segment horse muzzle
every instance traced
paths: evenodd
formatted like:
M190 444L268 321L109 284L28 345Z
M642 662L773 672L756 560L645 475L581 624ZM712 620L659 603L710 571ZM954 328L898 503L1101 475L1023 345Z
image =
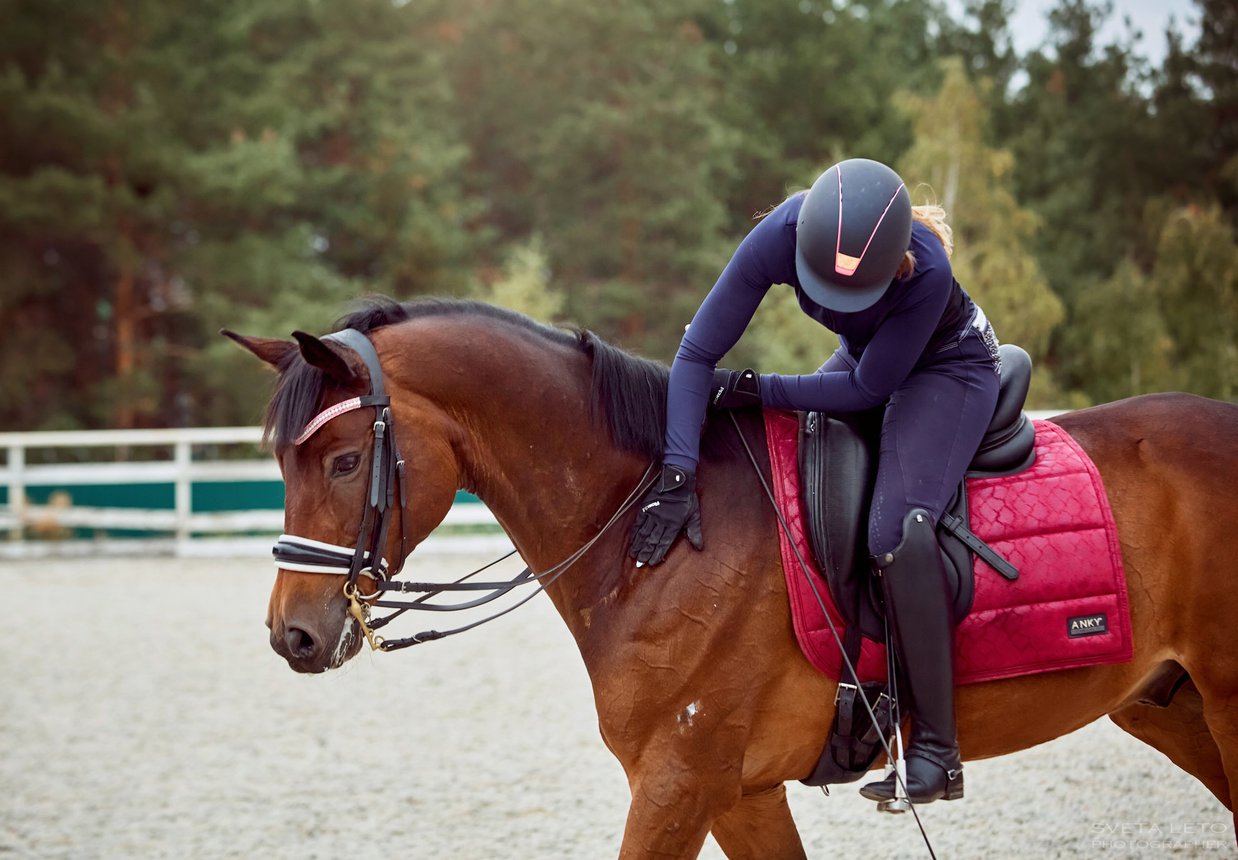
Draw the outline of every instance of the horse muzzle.
M316 618L294 610L277 613L270 626L270 643L273 650L287 661L290 668L297 672L315 674L339 667L360 650L362 639L356 621L348 614L342 601L333 600L326 612L318 612Z

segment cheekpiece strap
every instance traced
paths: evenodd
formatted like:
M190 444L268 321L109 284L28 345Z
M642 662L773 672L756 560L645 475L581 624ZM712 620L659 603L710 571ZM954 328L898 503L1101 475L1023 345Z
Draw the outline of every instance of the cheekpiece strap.
M322 341L333 341L355 352L367 367L370 379L370 393L349 399L326 408L312 419L293 443L300 446L332 419L361 408L375 408L372 456L357 543L354 547L346 547L285 534L276 542L273 553L277 566L287 570L348 576L345 590L356 607L355 588L358 577L363 575L380 582L390 576L388 563L381 555L387 536L393 510L400 509L402 530L400 566L406 555L403 551L408 531L403 526L405 495L404 462L400 457L392 425L391 399L385 390L382 371L375 348L368 337L355 329L346 329L323 337ZM397 482L401 494L398 502L395 497Z

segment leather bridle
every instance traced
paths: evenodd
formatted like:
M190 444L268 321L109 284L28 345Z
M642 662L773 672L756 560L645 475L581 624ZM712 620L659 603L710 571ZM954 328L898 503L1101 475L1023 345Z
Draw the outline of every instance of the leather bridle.
M406 510L409 501L406 464L399 451L389 395L385 390L381 365L369 337L356 329L347 329L322 337L353 350L365 364L370 378L370 393L327 407L309 422L293 444L302 445L334 418L362 408L374 408L373 446L357 541L353 547L336 545L301 536L283 533L272 547L276 567L295 572L346 576L343 590L352 618L356 620L373 650L391 651L463 632L511 612L547 588L587 552L635 505L654 478L654 463L648 467L633 490L599 532L561 562L536 575L528 566L510 580L495 582L467 582L472 577L516 553L516 549L450 583L403 582L391 579L400 573L408 556ZM405 639L387 640L374 633L407 610L445 612L475 608L499 598L521 585L537 582L540 587L514 605L474 623L445 631L427 630ZM393 571L382 554L396 509L400 510L400 554ZM480 592L490 593L455 604L429 603L432 598L447 592ZM387 592L422 594L414 600L398 601L383 598ZM370 606L398 610L384 617L370 619ZM357 586L362 575L373 582L371 593L361 593Z
M385 390L378 356L370 339L356 329L347 329L325 336L322 340L336 342L353 350L361 358L369 373L370 389L368 394L339 403L323 411L310 421L293 444L298 446L306 442L322 427L335 418L357 409L374 408L373 446L357 541L354 547L344 547L290 534L281 535L272 550L276 566L287 570L348 576L342 590L350 603L350 610L357 618L357 583L362 574L373 581L379 589L389 578L389 565L382 555L394 511L398 508L401 513L401 549L395 572L403 566L407 536L404 511L408 493L405 462L400 455L392 418L389 396ZM358 618L370 638L365 620Z

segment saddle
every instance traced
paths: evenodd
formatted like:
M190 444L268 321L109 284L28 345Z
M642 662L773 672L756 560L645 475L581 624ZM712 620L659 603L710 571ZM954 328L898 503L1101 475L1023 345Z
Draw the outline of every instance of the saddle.
M848 646L858 654L859 634L878 642L884 641L885 625L879 590L870 572L866 542L868 512L873 490L881 411L855 416L834 417L815 411L800 415L800 476L808 537L815 559L853 641ZM1026 470L1035 460L1035 430L1023 409L1031 378L1031 359L1019 346L1008 344L1000 346L1001 376L999 394L993 418L968 469L967 477L1010 475ZM956 626L970 612L974 595L974 555L978 555L1010 581L1017 578L1018 570L969 531L965 478L936 526L944 561Z
M843 649L854 666L859 664L862 636L883 643L885 623L879 588L870 572L866 541L868 513L875 479L875 456L882 414L881 410L859 416L833 417L817 412L802 413L799 422L799 462L805 525L813 555L844 622ZM813 773L803 783L814 786L846 783L861 778L881 752L881 737L890 733L892 718L890 691L884 682L853 684L839 682L833 725ZM1001 381L995 413L967 472L968 477L1014 474L1030 467L1035 459L1035 427L1023 410L1031 375L1031 359L1021 347L1005 344L999 348ZM959 624L971 610L975 591L973 554L979 555L1008 580L1017 579L1018 571L969 530L965 476L937 526L938 541L943 554L954 623ZM873 704L876 726L858 705L861 688L865 699Z

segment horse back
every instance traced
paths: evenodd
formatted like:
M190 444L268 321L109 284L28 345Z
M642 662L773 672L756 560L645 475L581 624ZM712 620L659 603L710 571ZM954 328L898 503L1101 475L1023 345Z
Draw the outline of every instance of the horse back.
M1057 416L1054 421L1078 441L1096 463L1108 487L1110 475L1115 483L1124 485L1129 477L1145 480L1152 473L1171 482L1175 488L1182 479L1218 492L1212 502L1235 501L1238 491L1234 479L1238 474L1238 405L1189 394L1169 393L1138 396ZM1157 501L1147 487L1141 494L1147 503Z
M1181 393L1139 396L1067 414L1053 419L1080 444L1097 466L1114 514L1129 587L1137 653L1153 641L1176 656L1201 644L1196 634L1220 613L1238 618L1238 592L1232 587L1238 574L1238 534L1233 516L1238 509L1238 405Z

